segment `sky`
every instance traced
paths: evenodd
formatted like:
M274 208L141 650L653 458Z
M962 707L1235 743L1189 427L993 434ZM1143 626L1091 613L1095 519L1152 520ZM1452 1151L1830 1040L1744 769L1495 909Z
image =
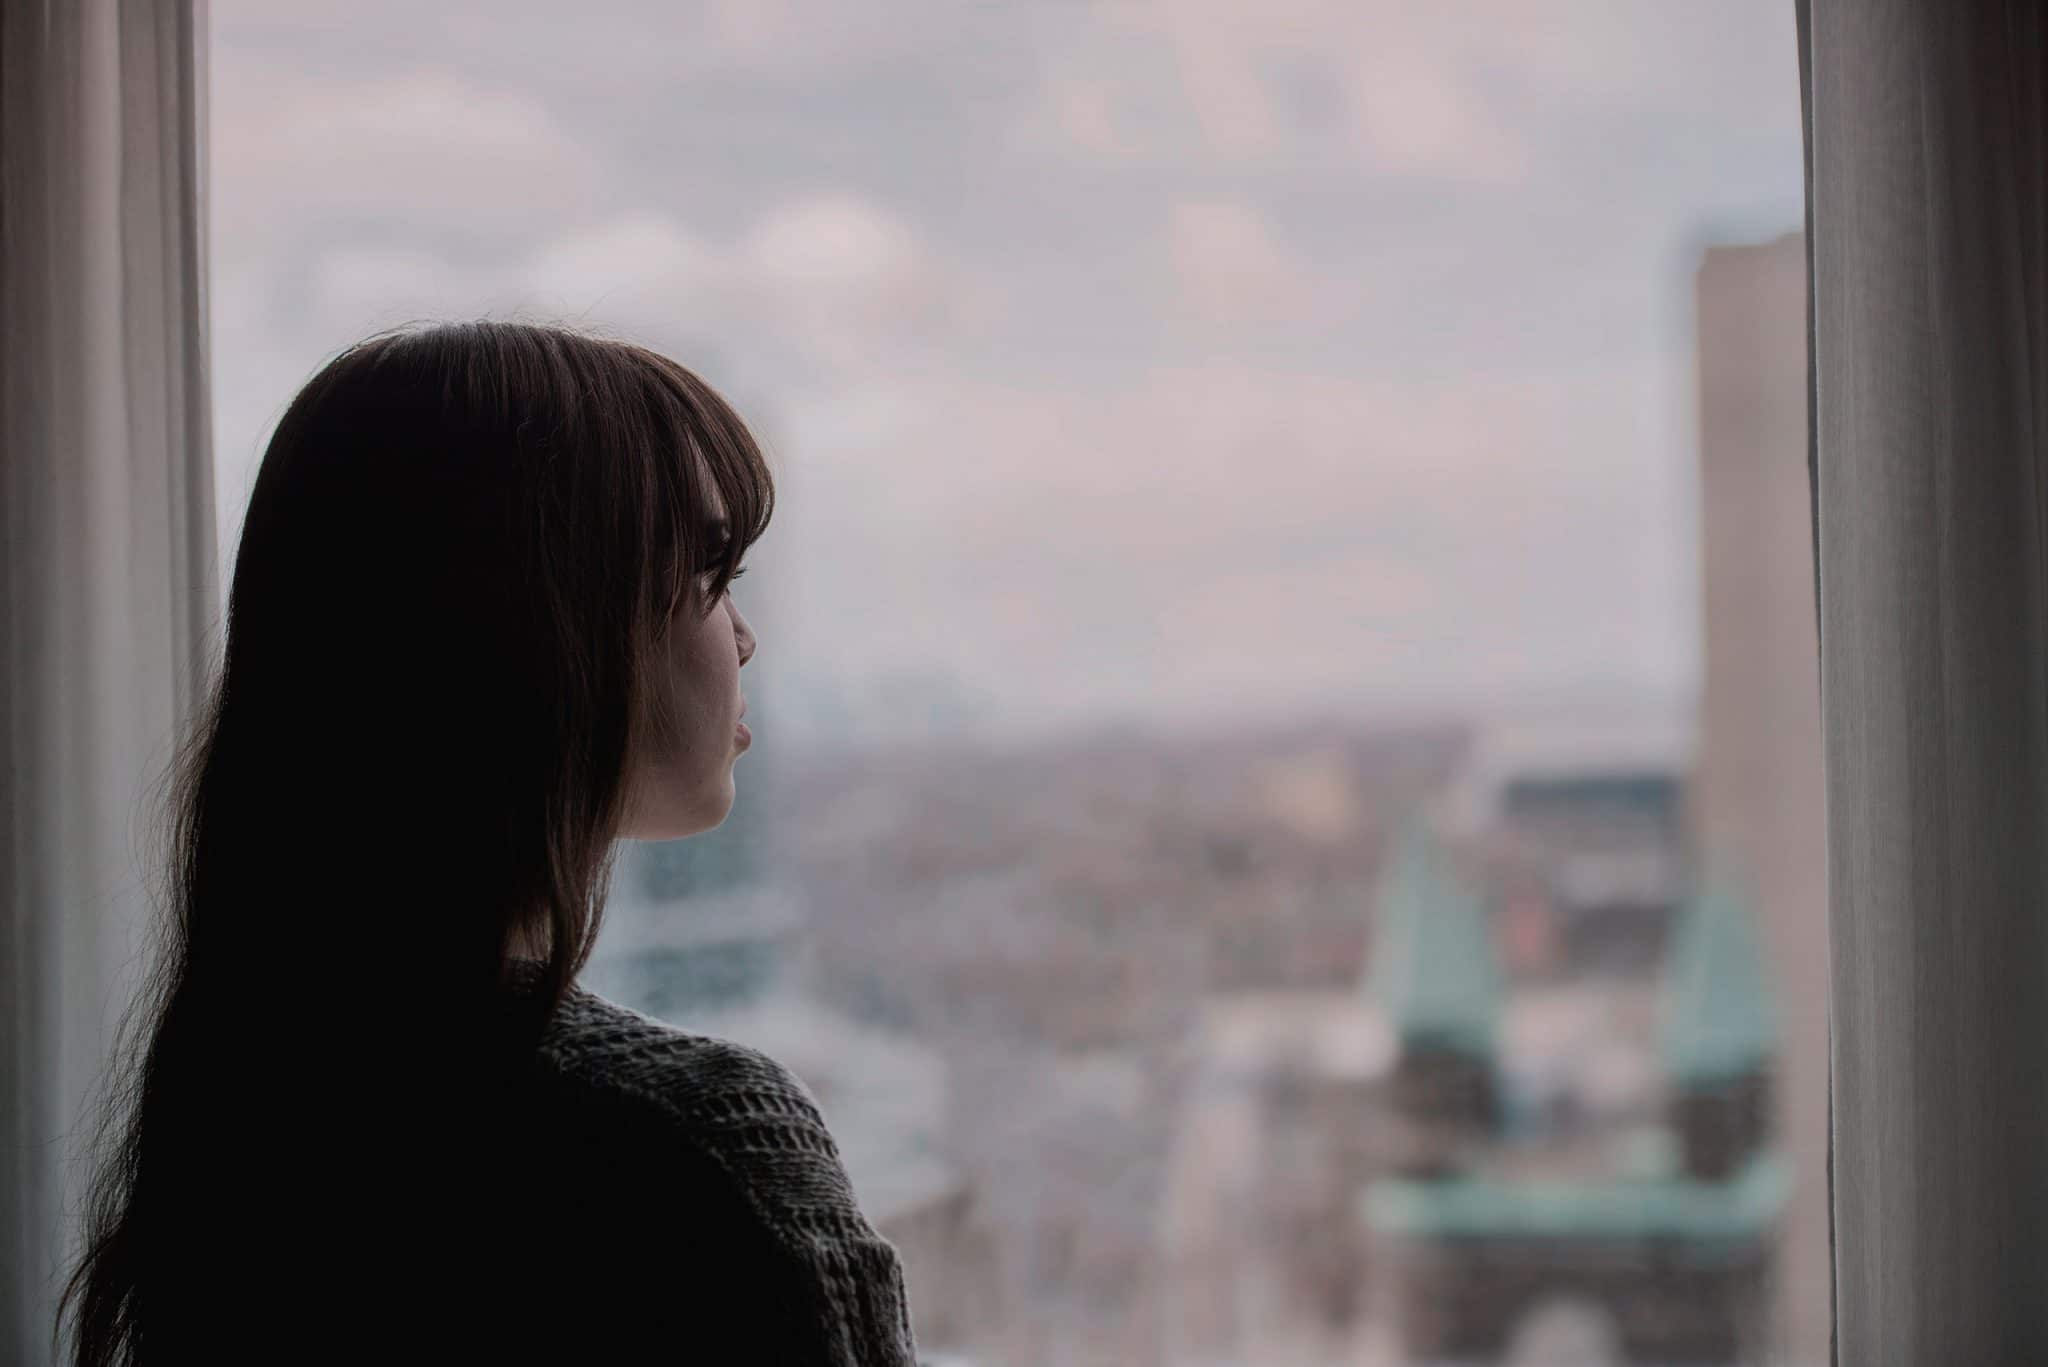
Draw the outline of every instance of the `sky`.
M1365 717L1569 697L1688 697L1699 671L1691 276L1702 245L1774 237L1801 222L1801 153L1793 7L1784 0L1471 3L987 0L405 3L212 0L208 119L218 496L225 575L262 444L290 396L326 358L366 333L409 319L488 316L568 321L655 344L731 397L762 437L778 482L778 513L735 594L761 641L747 672L750 712L792 741L960 730L1021 736L1102 723L1195 724L1326 711Z

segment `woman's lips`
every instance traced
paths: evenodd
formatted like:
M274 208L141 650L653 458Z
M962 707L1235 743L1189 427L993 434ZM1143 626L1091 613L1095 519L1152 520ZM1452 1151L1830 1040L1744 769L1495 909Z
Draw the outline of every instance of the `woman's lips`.
M751 732L744 722L737 722L736 727L736 738L742 746L750 745L751 741Z

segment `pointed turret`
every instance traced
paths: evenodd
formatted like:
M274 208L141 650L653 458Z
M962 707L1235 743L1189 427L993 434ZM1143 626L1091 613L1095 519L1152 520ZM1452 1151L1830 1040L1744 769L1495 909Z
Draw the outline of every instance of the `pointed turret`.
M1754 922L1745 902L1727 883L1716 883L1703 889L1685 910L1673 948L1670 997L1664 1023L1663 1054L1667 1071L1677 1085L1709 1085L1769 1067L1778 1047L1775 1014Z
M1402 1044L1438 1047L1488 1059L1493 1055L1499 1026L1501 982L1482 903L1461 884L1445 853L1424 824L1416 820L1402 833L1379 885L1378 924L1369 986Z
M1399 835L1391 849L1377 891L1377 927L1366 991L1385 1014L1399 1046L1389 1099L1396 1114L1407 1122L1410 1139L1396 1165L1415 1175L1445 1175L1457 1169L1462 1151L1493 1127L1495 1104L1495 1054L1499 1025L1501 984L1482 902L1462 885L1447 856L1426 826L1418 819Z
M1675 1123L1690 1172L1707 1179L1727 1176L1763 1144L1769 1122L1771 1078L1777 1047L1776 1015L1748 902L1725 876L1710 880L1685 908L1673 948L1662 1044L1663 1061L1672 1085Z

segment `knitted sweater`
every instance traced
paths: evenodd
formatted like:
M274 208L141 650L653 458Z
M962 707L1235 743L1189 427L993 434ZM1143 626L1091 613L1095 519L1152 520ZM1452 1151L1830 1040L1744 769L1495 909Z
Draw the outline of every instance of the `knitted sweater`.
M794 1367L912 1367L916 1358L900 1259L860 1211L836 1146L810 1093L788 1069L755 1049L679 1030L573 985L541 1036L527 1122L539 1161L565 1170L530 1192L523 1210L558 1248L587 1250L587 1260L566 1272L554 1266L531 1287L542 1303L577 1307L567 1323L550 1309L532 1322L539 1336L563 1335L572 1360L790 1364ZM536 1338L520 1345L537 1354Z

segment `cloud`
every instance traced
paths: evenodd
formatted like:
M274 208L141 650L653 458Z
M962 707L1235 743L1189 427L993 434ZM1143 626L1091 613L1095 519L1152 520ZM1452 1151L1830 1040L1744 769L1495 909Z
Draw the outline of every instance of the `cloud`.
M1105 164L1184 166L1196 162L1261 172L1326 170L1508 190L1548 177L1613 171L1597 150L1618 132L1648 132L1670 162L1702 136L1777 142L1799 117L1791 11L1667 0L1599 0L1531 9L1520 0L1429 7L1390 0L1275 0L1251 7L1231 0L1175 0L1167 5L1090 7L1073 11L1075 29L1039 74L1037 105L1020 122L1026 144L1057 139L1068 151Z
M754 227L742 245L742 256L764 277L792 290L826 290L855 295L882 294L901 287L916 271L920 249L907 225L872 203L843 191L809 195L781 206Z
M1109 79L1072 72L1055 71L1048 78L1044 99L1051 127L1062 138L1101 161L1116 162L1135 160L1144 146L1122 111L1118 86Z
M718 79L740 72L752 83L802 83L917 51L954 8L948 0L890 0L886 23L866 8L791 0L581 0L571 11L550 0L442 0L425 7L412 0L350 0L343 19L332 0L209 0L216 49L273 65L281 59L309 66L388 67L414 53L431 52L468 70L516 73L525 88L593 88L605 85Z
M964 278L903 218L864 196L838 190L790 195L737 234L713 236L660 209L643 207L536 235L527 250L500 260L481 259L419 232L401 245L363 239L309 247L274 240L269 251L236 257L217 286L216 325L228 330L290 328L329 349L379 327L419 318L489 314L586 321L697 349L716 342L730 348L729 363L792 381L803 367L833 371L871 366L886 354L938 344L955 328L985 313L994 295Z
M485 242L516 241L584 214L603 177L598 152L571 138L541 103L518 93L480 83L443 68L420 66L353 79L282 69L243 69L223 90L212 113L212 167L216 229L234 238L326 237L345 229L358 236L380 233L433 234Z
M1169 216L1168 249L1178 304L1195 319L1215 325L1304 322L1317 298L1316 280L1279 240L1260 211L1240 200L1198 199L1175 203Z
M1042 78L1039 124L1103 161L1184 164L1194 157L1231 167L1329 166L1393 177L1500 184L1518 183L1529 174L1530 151L1509 110L1489 87L1497 72L1465 39L1460 24L1416 7L1305 0L1246 6L1226 0L1186 0L1138 9L1108 8L1085 11L1091 41L1073 42ZM1497 26L1517 35L1530 26L1505 17Z
M311 261L307 284L307 300L311 316L351 336L398 323L470 313L493 294L504 294L504 283L491 272L478 270L447 254L414 247L343 244L322 249Z
M1651 435L1603 397L1648 383L1640 369L1606 369L1536 381L1497 375L1422 386L1222 364L1153 372L1145 383L1103 395L942 381L896 385L891 403L868 407L857 432L828 417L792 424L781 526L799 599L790 628L807 653L857 672L894 666L952 667L976 690L1028 715L1050 696L1100 706L1205 707L1233 698L1403 700L1546 682L1575 667L1668 679L1685 623L1662 561L1683 553L1663 529L1664 476L1642 457Z
M520 271L526 295L551 315L600 319L697 346L717 344L728 349L728 363L786 384L799 381L801 371L835 373L870 368L887 355L912 353L942 341L973 312L979 297L907 220L872 199L846 190L804 192L778 201L739 233L721 238L701 233L659 210L645 209L585 226L548 243Z
M640 209L613 219L579 229L546 244L524 269L524 280L542 306L572 315L599 315L639 321L695 307L701 298L728 285L726 253L665 214Z
M959 282L906 221L869 199L843 190L807 194L779 205L751 228L733 254L734 267L766 301L781 326L793 329L833 363L854 366L873 359L878 344L912 345L943 331L966 301Z
M1368 167L1379 174L1503 185L1520 184L1531 175L1533 150L1484 91L1478 71L1452 54L1362 43L1346 84L1352 131Z

